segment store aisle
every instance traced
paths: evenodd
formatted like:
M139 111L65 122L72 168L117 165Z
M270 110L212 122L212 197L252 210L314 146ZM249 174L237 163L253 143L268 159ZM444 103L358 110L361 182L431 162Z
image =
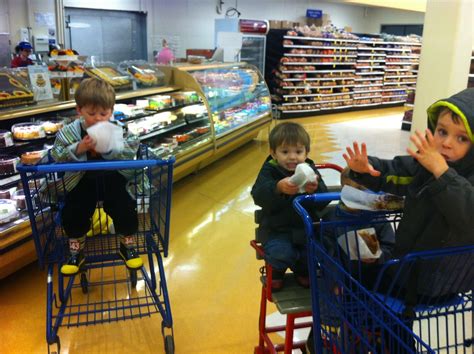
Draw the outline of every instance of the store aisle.
M257 341L257 327L260 290L258 269L263 263L256 260L249 243L254 234L253 212L255 208L249 193L260 167L268 153L266 137L246 145L196 174L185 178L174 185L172 212L170 253L165 262L172 306L177 353L251 353ZM313 141L310 157L318 162L327 161L340 163L341 148L362 135L373 153L393 154L403 152L408 140L408 133L400 131L402 108L394 108L308 118L297 120L306 126ZM44 353L46 349L45 340L45 293L46 277L44 272L39 271L36 264L32 264L0 283L0 311L2 319L0 323L0 353ZM163 353L160 315L145 319L59 330L63 353ZM328 176L330 184L336 183L337 178Z

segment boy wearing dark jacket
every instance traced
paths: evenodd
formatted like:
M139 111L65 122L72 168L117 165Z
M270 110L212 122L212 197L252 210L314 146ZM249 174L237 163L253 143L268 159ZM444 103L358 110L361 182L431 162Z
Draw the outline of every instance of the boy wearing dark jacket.
M317 177L316 181L305 183L305 193L319 193L326 192L327 188L323 181L312 160L307 158L310 148L310 137L301 125L294 123L286 122L276 126L271 132L269 137L270 155L262 166L251 192L254 202L262 208L259 226L259 233L265 235L263 245L267 261L273 268L272 288L275 290L282 289L285 271L289 268L295 273L298 283L305 287L309 286L307 258L307 250L303 222L294 209L292 203L293 199L299 194L299 187L291 182L290 178L294 173L297 165L306 162L312 167ZM326 204L320 204L316 209L311 211L315 217L323 210Z
M446 99L438 101L428 108L428 127L423 135L418 130L410 138L416 149L407 149L409 156L399 156L390 161L367 156L367 147L363 142L360 149L357 142L346 148L347 152L343 156L351 170L350 175L355 181L375 191L381 190L394 194L406 196L403 215L396 232L396 240L393 254L394 258L400 258L411 252L470 245L474 244L474 219L472 215L474 202L474 89L470 88L462 91ZM409 279L398 296L403 297L407 306L411 307L417 304L448 297L454 293L468 291L474 287L473 256L454 265L439 260L437 264L432 262L420 263L416 273L406 275ZM378 291L385 292L386 284L390 284L391 273L387 272ZM403 319L407 325L412 326L412 314ZM403 340L413 342L409 337Z

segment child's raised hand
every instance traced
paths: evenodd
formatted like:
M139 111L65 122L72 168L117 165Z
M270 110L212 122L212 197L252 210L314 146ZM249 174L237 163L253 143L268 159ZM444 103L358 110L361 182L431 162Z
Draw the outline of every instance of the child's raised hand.
M366 144L364 143L361 144L361 150L357 142L353 142L353 150L350 146L346 147L347 154L344 153L343 156L349 168L354 171L360 173L367 173L375 177L380 176L380 171L375 170L371 164L369 163L368 158Z
M290 177L288 177L281 179L277 184L277 188L278 192L283 193L281 194L293 195L298 193L299 187L290 181Z
M86 135L78 144L76 149L76 153L77 155L81 155L86 152L94 149L96 144L96 142L88 135Z
M407 152L414 158L424 167L433 174L436 178L440 177L443 173L447 171L449 167L445 159L438 151L436 147L432 133L429 129L426 129L425 136L417 130L410 138L410 139L416 147L417 152L407 147Z
M309 194L315 193L318 187L318 181L317 179L313 182L307 182L305 185L305 192Z

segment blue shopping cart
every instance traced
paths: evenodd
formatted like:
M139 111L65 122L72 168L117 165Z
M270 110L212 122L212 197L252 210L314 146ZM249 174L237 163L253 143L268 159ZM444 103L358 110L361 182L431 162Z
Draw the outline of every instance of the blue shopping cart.
M165 160L157 159L146 147L142 146L136 160L75 163L50 163L33 166L19 165L33 237L40 266L47 269L47 295L46 336L49 352L55 344L59 353L60 349L59 326L74 327L146 317L158 312L162 315L162 331L166 353L174 353L173 323L163 261L168 254L172 182L174 158ZM96 171L103 173L111 170L131 170L134 177L135 197L137 202L138 230L135 236L137 243L137 251L146 256L147 262L138 270L128 270L119 256L119 238L113 229L113 221L105 213L98 202L91 230L88 234L84 251L86 266L78 275L64 278L59 269L66 259L67 240L60 222L66 191L65 187L67 172L77 172ZM146 184L147 188L140 187Z
M313 335L316 352L349 353L394 353L439 352L472 353L473 323L472 290L474 286L474 246L469 246L412 253L400 259L392 259L380 265L371 265L361 261L364 251L356 230L368 230L386 224L396 230L402 214L396 211L358 212L351 215L336 206L336 217L329 220L312 220L303 206L309 203L340 200L340 193L317 194L295 198L294 206L304 221L309 244L309 264L312 283ZM326 323L328 316L338 316L340 325L334 328L334 321L329 327Z

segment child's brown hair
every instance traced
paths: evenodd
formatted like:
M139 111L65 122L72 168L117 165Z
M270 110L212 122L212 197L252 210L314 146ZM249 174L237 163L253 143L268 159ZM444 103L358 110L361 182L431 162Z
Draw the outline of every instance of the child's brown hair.
M115 92L112 86L108 83L102 80L94 78L89 78L82 81L75 93L75 100L78 107L90 106L103 108L104 109L113 109L115 102Z
M307 153L310 151L310 139L309 135L306 131L302 125L296 123L290 122L285 122L275 126L270 133L269 137L269 141L270 149L274 151L280 146L284 144L294 146L300 144L304 146Z

